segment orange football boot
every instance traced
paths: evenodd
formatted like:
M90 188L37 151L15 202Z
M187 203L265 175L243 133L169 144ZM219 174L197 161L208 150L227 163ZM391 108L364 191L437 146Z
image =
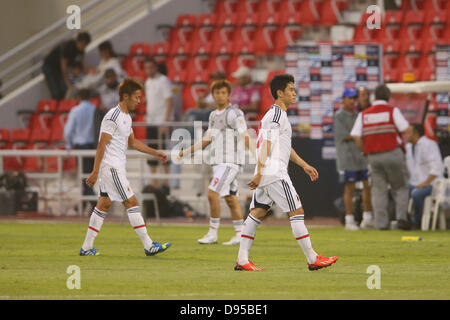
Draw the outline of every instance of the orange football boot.
M249 263L243 265L239 265L236 261L236 264L234 268L234 270L239 271L237 270L254 271L262 271L265 269L261 268L260 268L254 265L252 261L249 261Z
M308 264L308 268L311 272L312 271L327 267L331 265L337 261L338 259L339 258L335 256L331 257L323 257L322 255L318 255L315 262L311 264Z

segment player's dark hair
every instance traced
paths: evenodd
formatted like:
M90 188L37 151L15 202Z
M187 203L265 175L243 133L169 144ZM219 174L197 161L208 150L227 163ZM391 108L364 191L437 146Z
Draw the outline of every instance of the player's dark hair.
M91 37L89 33L87 32L81 32L79 33L78 34L76 40L79 41L86 42L84 43L89 44L91 41Z
M210 91L212 94L215 90L219 90L223 88L226 88L228 92L228 94L231 94L231 86L229 81L225 80L217 80L213 82L210 87Z
M99 45L98 50L104 52L108 52L109 56L112 57L116 57L116 53L115 53L111 42L109 41L104 41Z
M418 134L421 137L425 135L425 130L423 125L419 123L412 123L411 125L414 132Z
M279 90L284 91L289 83L295 83L295 80L293 76L289 74L283 74L281 75L277 75L271 80L270 85L271 94L275 100L278 99L278 95L277 91Z
M382 100L387 101L390 99L391 93L390 89L384 84L381 84L376 87L374 92L376 101L377 100Z
M135 92L138 90L142 90L143 89L141 84L135 80L130 78L125 78L120 84L118 89L119 95L119 101L122 101L125 94L127 94L130 96Z

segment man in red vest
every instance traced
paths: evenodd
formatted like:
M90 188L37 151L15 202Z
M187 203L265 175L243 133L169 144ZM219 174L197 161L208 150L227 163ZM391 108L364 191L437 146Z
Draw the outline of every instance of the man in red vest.
M411 228L407 220L408 194L408 180L409 176L406 164L404 152L402 151L400 134L404 133L409 126L408 122L401 113L399 109L388 104L390 96L390 89L384 84L376 87L375 92L375 100L371 106L361 112L356 120L353 128L351 134L355 141L368 157L372 181L372 187L371 192L373 209L375 220L375 227L378 229L387 229L389 225L388 206L388 185L393 192L396 208L396 218L398 228L407 230Z

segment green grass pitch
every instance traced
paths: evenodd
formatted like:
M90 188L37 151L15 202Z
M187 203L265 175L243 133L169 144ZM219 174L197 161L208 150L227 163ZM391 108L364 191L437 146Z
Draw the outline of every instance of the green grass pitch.
M246 272L233 270L239 248L220 245L199 245L196 240L206 232L206 226L190 225L151 225L147 228L153 240L161 242L171 241L173 245L167 252L151 257L145 256L139 238L128 224L105 223L95 243L102 256L79 257L78 253L86 232L88 220L83 224L76 223L28 222L0 222L0 299L155 299L182 300L224 299L228 300L329 299L450 299L450 232L390 231L368 230L353 232L336 227L309 227L313 246L317 252L326 255L337 255L339 259L337 263L328 268L312 272L308 271L303 253L293 237L288 220L285 226L262 225L258 229L250 257L255 264L264 268L264 272ZM69 276L66 272L69 265L78 265L81 272L81 289L67 289L66 282ZM366 283L371 274L366 273L369 265L378 265L381 271L381 288L369 290ZM219 243L229 240L233 233L232 226L223 225L219 231ZM422 242L401 242L402 235L417 235L423 237Z

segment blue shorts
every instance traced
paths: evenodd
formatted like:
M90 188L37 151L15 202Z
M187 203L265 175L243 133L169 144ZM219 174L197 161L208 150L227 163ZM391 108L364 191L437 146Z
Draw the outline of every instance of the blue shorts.
M364 169L366 170L352 171L344 171L344 183L354 183L358 181L367 181L368 179L368 169Z

